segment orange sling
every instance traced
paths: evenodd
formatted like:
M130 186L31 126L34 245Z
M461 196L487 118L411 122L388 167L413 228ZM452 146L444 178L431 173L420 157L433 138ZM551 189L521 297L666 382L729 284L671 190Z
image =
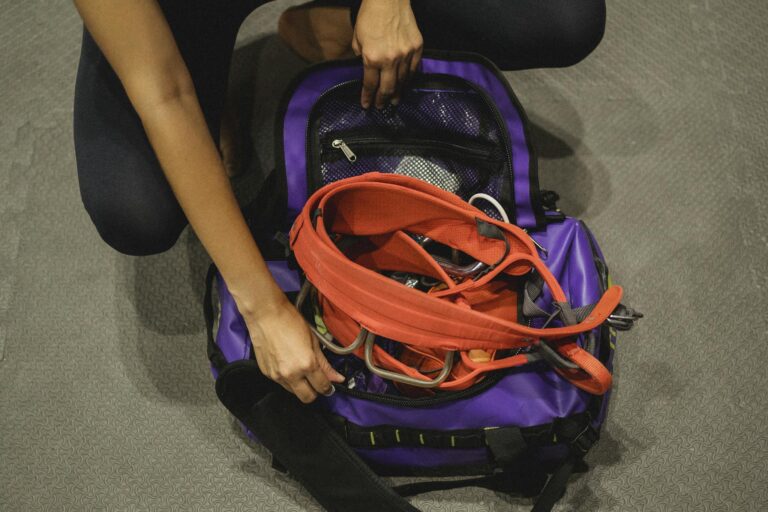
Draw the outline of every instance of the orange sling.
M563 363L554 365L556 371L579 388L595 394L604 394L611 386L611 374L599 360L578 345L575 337L599 327L617 307L622 295L621 287L612 285L580 323L570 315L561 315L564 325L559 327L535 328L517 322L518 296L506 277L521 277L535 270L550 290L555 304L568 309L566 296L557 281L540 258L531 237L519 227L492 218L455 195L420 180L397 174L369 173L325 185L310 197L290 231L290 246L307 279L301 294L303 299L311 286L316 288L323 321L335 340L320 338L332 350L355 354L364 359L371 369L411 389L433 387L446 390L461 390L478 381L488 371L517 366L541 359ZM422 236L464 253L482 263L482 270L457 283L418 240ZM408 287L380 272L393 271L422 275L440 283L426 292ZM372 341L378 335L404 344L401 356L396 358ZM498 351L506 349L529 349L525 352L497 359ZM439 378L430 377L440 371Z

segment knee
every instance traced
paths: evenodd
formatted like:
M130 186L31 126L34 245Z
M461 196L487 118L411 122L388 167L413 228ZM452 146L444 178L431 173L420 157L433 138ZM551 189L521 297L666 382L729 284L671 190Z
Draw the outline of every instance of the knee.
M606 14L605 0L584 0L576 2L569 0L558 2L558 7L554 15L552 32L553 44L556 48L554 53L553 65L560 67L571 66L583 60L595 50L601 41L605 32Z
M171 248L177 241L186 224L186 219L173 212L163 212L156 209L149 210L140 205L96 199L84 202L86 209L102 239L109 245L117 251L127 255L142 256L162 253Z

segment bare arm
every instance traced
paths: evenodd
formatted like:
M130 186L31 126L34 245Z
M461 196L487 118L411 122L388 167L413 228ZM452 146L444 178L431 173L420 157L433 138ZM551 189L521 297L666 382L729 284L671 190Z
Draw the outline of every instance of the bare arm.
M89 31L120 79L139 117L171 187L193 229L222 274L247 324L262 371L307 402L315 398L314 391L328 390L328 377L335 377L301 318L285 297L271 276L241 214L223 164L207 127L191 78L157 0L75 0L75 4Z

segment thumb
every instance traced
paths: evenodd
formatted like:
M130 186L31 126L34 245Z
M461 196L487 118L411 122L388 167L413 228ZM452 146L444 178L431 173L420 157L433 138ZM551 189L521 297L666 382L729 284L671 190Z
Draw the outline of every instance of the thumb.
M335 370L325 356L319 346L319 342L315 339L314 349L316 358L320 368L328 379L334 382L340 383L344 382L345 378L342 374Z

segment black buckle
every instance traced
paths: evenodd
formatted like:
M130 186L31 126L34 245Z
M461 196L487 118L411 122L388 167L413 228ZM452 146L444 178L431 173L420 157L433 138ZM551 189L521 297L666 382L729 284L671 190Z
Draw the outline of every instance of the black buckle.
M596 443L599 438L599 433L592 425L589 420L584 429L569 443L582 454L586 454L592 446Z
M607 323L612 327L620 331L626 331L630 330L638 319L643 318L643 314L633 309L622 304L619 304L613 312L607 319Z

